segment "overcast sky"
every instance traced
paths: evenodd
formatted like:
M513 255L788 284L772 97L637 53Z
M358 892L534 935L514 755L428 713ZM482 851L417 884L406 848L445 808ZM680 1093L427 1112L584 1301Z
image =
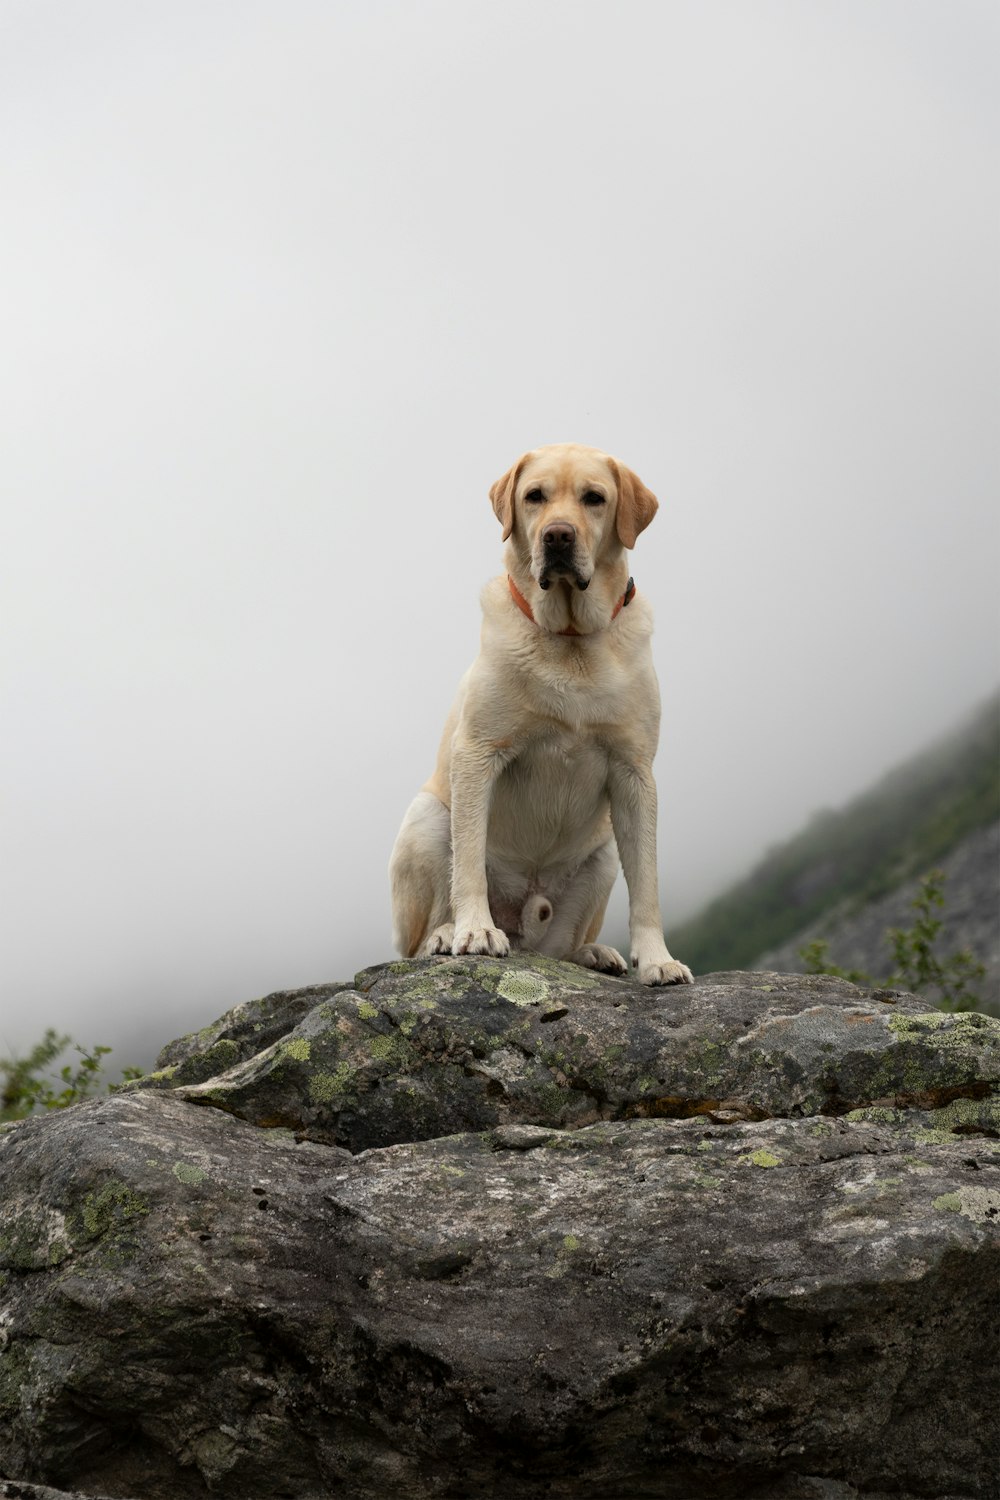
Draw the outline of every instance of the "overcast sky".
M121 1064L254 994L339 977L391 956L386 861L403 810L432 767L440 728L459 676L477 650L480 586L501 563L488 486L525 448L568 439L604 447L635 469L662 503L633 555L634 577L653 603L665 722L658 770L667 930L821 806L835 806L958 718L997 684L998 10L991 0L529 0L87 0L1 0L0 12L0 294L2 771L0 1048L26 1046L49 1023L115 1046ZM621 898L605 932L622 931Z

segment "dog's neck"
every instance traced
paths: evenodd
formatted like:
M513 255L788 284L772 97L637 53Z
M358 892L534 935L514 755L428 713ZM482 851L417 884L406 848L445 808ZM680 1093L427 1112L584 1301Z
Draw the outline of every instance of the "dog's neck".
M556 586L565 596L565 604L560 613L568 612L570 623L561 628L538 618L514 579L513 573L507 573L507 581L511 596L522 614L527 616L539 628L557 636L587 636L606 629L633 600L636 585L630 577L624 590L613 605L610 618L602 624L580 630L573 623L573 601L577 590L560 583Z

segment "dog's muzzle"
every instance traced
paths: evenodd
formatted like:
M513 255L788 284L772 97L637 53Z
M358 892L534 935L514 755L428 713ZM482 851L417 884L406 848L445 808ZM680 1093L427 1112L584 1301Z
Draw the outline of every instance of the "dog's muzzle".
M567 522L553 522L544 528L541 536L543 552L542 563L539 573L539 585L544 590L549 589L555 579L561 577L572 579L578 589L583 592L589 586L590 578L583 575L576 561L575 551L577 538L575 527Z

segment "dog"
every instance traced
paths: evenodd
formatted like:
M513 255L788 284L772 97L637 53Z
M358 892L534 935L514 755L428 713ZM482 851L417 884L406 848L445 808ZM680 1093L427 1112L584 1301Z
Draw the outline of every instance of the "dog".
M632 471L599 449L565 443L526 452L489 490L504 535L506 571L483 589L481 652L462 680L442 738L435 771L410 805L392 851L390 869L395 947L406 957L444 954L505 956L513 946L619 976L629 972L623 955L597 940L621 858L629 893L631 963L641 983L654 986L693 982L691 971L667 951L659 902L656 851L657 798L652 766L659 733L659 694L651 653L652 613L630 578L626 555L658 510L657 499Z

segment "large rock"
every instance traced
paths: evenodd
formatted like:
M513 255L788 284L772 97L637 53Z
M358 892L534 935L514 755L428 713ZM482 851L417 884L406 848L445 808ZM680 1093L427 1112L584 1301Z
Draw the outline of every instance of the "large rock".
M536 959L386 965L342 986L256 1003L172 1047L152 1085L16 1126L0 1135L0 1472L29 1483L112 1497L421 1497L548 1500L833 1500L988 1496L994 1493L1000 1190L997 1022L924 1012L912 996L867 994L839 981L768 974L711 976L692 989L659 992Z
M285 1126L300 1136L356 1151L513 1122L576 1127L604 1119L704 1115L717 1120L845 1112L873 1101L933 1108L956 1097L980 1097L1000 1082L998 1028L983 1015L928 1013L916 998L892 991L865 992L842 980L823 976L718 974L692 988L663 991L600 976L578 967L525 954L506 961L467 959L391 963L360 973L352 989L332 987L253 1003L164 1051L160 1069L136 1087L173 1087L191 1103L211 1104L264 1127Z

